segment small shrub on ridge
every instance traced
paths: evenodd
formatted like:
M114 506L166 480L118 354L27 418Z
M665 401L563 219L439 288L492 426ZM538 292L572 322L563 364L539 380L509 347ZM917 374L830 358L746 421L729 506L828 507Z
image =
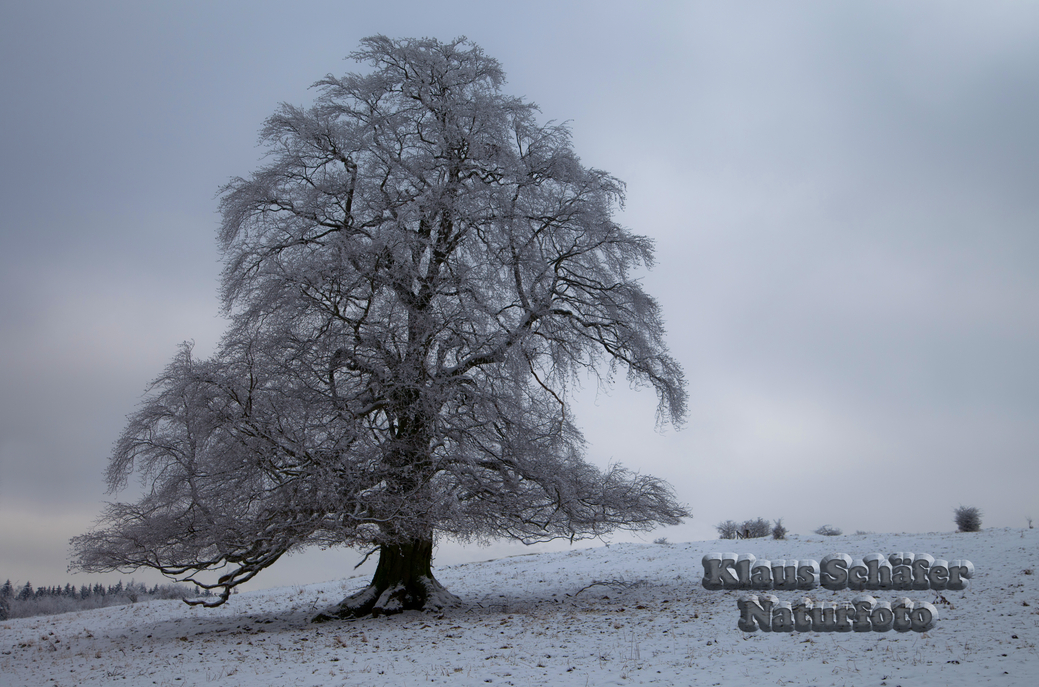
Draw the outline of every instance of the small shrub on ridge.
M954 510L954 520L958 528L958 532L978 532L981 528L981 511L975 507L969 507L961 505Z

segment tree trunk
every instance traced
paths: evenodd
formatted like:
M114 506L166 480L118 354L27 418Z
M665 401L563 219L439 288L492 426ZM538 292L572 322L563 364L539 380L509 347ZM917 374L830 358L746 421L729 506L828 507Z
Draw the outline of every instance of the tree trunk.
M435 610L458 603L459 599L447 591L432 575L431 566L433 542L431 538L410 539L403 543L380 546L379 562L370 585L359 592L348 597L334 607L314 618L312 622L325 622L336 619L351 619L369 615L373 616L394 614L407 610Z

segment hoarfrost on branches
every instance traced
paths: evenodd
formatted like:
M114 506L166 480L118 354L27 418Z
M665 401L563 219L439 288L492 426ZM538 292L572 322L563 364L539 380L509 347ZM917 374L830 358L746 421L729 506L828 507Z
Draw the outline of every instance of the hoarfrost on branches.
M641 530L688 516L665 482L613 465L603 472L583 460L584 441L569 412L568 391L588 371L607 384L622 370L631 384L656 390L659 422L680 423L686 402L682 369L667 353L660 310L632 273L653 264L652 242L619 226L612 217L623 201L623 184L609 174L580 165L565 125L537 123L535 106L501 93L504 76L499 64L468 41L400 40L367 38L352 58L371 65L370 73L322 78L313 108L282 105L261 130L269 156L253 176L233 179L222 191L223 304L232 322L214 358L198 361L185 344L132 417L114 451L106 478L114 492L136 471L147 490L140 502L109 504L98 530L74 539L75 567L91 571L148 567L220 592L213 605L291 550L312 545L376 546L381 560L371 587L323 618L389 612L451 600L429 570L434 536L466 540L507 537L527 542L600 536L618 528ZM216 570L216 581L198 576Z

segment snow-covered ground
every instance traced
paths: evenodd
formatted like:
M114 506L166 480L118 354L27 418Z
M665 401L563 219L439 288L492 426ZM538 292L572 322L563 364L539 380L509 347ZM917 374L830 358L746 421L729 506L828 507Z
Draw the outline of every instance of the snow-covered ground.
M168 601L0 622L0 685L258 685L596 685L920 685L1039 685L1039 530L991 529L973 534L940 533L793 537L789 540L714 541L667 545L627 544L569 552L521 556L436 569L437 578L464 601L463 606L438 614L410 612L396 616L317 625L307 622L314 614L363 584L362 579L238 594L221 608L208 610ZM949 560L968 558L977 571L967 590L943 593L948 605L933 591L873 592L878 599L892 601L899 596L935 603L941 615L936 627L928 633L744 633L737 629L739 592L703 589L701 557L709 551L733 551L770 559L820 559L828 553L915 552ZM854 592L816 589L808 594L819 600L851 600ZM781 601L796 601L804 592L778 592Z

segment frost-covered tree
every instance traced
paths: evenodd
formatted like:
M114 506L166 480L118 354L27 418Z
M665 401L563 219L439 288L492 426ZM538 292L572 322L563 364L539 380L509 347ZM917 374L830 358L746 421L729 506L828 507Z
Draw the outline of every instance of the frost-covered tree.
M8 620L10 613L10 599L12 599L14 595L14 589L9 578L0 588L0 621Z
M680 422L686 402L682 369L667 353L659 308L633 275L653 262L651 240L631 233L613 219L623 199L623 184L603 171L582 167L563 125L537 123L535 106L501 92L504 76L499 64L468 41L392 40L376 35L351 57L372 66L368 73L321 79L313 108L282 105L261 130L269 155L257 173L230 181L222 193L223 303L232 323L213 359L197 360L186 344L159 379L117 444L106 477L115 491L136 471L147 486L140 502L110 504L99 529L74 540L75 566L88 572L148 567L221 593L203 602L213 606L286 553L309 545L371 547L380 557L371 586L318 619L442 606L454 599L431 575L431 556L436 535L466 540L507 537L527 542L600 536L618 528L643 530L688 516L665 482L614 465L603 471L584 461L584 442L567 405L571 387L589 372L608 384L619 370L632 384L656 390L660 422ZM217 569L216 581L198 576Z

